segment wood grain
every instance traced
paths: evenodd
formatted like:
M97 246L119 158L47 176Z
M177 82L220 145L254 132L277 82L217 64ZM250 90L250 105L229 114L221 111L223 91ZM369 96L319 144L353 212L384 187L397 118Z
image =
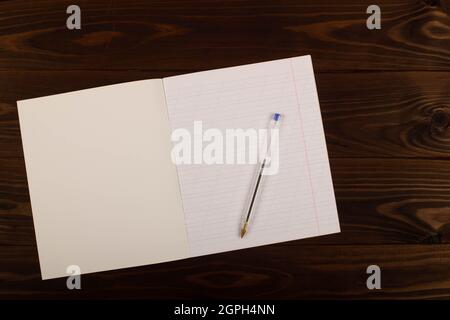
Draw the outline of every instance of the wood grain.
M37 69L168 70L190 71L209 69L312 53L317 71L348 70L450 70L450 24L447 1L387 0L376 1L382 11L382 31L371 31L366 28L366 8L373 3L368 0L345 0L337 2L326 0L286 0L282 1L258 0L211 1L207 0L145 1L141 0L121 1L76 1L82 10L82 29L70 32L66 29L66 7L73 3L69 1L46 0L37 2L31 1L0 1L0 69Z
M66 278L41 281L40 277L35 249L24 246L8 246L0 251L0 258L3 262L0 266L0 299L15 298L27 299L38 298L82 299L93 298L143 298L162 299L166 298L261 299L340 298L394 299L431 298L450 298L450 245L407 245L399 247L394 245L360 246L355 245L345 246L334 245L312 246L300 246L298 241L212 255L156 265L82 275L82 290L66 290ZM372 264L379 265L382 270L382 290L368 290L366 286L366 267Z
M382 73L321 74L316 77L328 146L331 157L351 157L442 158L450 158L450 98L448 91L450 84L450 77L448 73L432 72L384 72Z
M450 2L446 0L377 0L382 12L382 30L370 31L365 27L367 0L345 0L337 2L329 0L231 0L227 1L185 0L76 1L82 9L82 31L67 31L65 8L73 2L56 0L30 1L0 1L0 299L21 298L276 298L450 298L450 128L450 73ZM17 100L129 81L162 77L189 72L295 56L310 53L313 58L342 232L337 234L162 264L87 275L83 276L81 291L67 291L64 279L41 281L16 106ZM377 263L382 269L382 291L369 291L366 287L366 267Z

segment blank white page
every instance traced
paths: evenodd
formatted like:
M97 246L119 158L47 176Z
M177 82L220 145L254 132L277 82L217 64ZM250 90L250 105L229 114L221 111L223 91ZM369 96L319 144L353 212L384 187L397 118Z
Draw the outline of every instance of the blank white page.
M43 279L67 276L67 266L78 265L83 273L116 269L179 259L188 257L188 247L176 168L170 159L170 129L164 95L162 80L146 80L73 92L18 102L21 130L41 271Z
M172 129L185 128L192 132L194 121L203 121L203 132L209 128L219 128L223 133L227 129L240 128L266 129L270 117L275 111L283 115L280 130L280 168L278 174L265 177L260 197L253 212L254 217L248 233L242 240L239 236L239 229L246 206L257 164L177 165L185 217L190 255L195 256L333 233L340 231L319 104L310 56L286 59L165 78L164 85L169 116Z

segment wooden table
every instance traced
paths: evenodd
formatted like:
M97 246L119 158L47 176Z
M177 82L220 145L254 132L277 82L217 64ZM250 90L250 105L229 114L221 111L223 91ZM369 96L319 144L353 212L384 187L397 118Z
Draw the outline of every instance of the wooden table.
M450 298L450 22L448 1L428 0L377 0L382 16L382 30L368 30L366 8L374 1L364 0L252 0L212 1L208 0L166 1L121 0L109 1L75 1L82 11L82 30L69 31L66 27L66 8L74 1L0 1L0 298L279 298ZM312 54L321 105L342 233L333 235L190 259L177 262L86 275L82 276L82 290L67 290L66 279L41 281L16 105L17 100L134 80L146 79L301 55ZM366 268L373 263L381 268L381 290L368 290Z

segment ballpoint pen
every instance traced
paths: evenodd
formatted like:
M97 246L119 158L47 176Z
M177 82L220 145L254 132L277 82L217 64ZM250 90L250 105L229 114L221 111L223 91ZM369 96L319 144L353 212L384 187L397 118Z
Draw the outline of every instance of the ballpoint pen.
M242 239L247 232L250 220L254 207L255 202L259 194L260 187L263 182L264 173L265 167L270 163L270 158L269 151L271 150L272 142L272 130L277 129L279 125L282 116L278 113L274 113L270 121L269 126L268 135L269 139L268 140L266 152L263 160L258 168L255 181L252 189L253 191L250 198L248 207L241 227L240 236Z

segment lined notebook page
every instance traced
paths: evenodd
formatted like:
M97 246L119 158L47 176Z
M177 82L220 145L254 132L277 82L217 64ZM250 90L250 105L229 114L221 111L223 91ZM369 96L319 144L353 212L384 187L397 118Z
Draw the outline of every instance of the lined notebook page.
M177 166L186 224L190 255L195 256L333 233L340 231L318 99L310 56L300 57L183 75L164 79L168 111L172 129L185 128L193 133L194 121L202 121L203 132L210 128L216 128L221 130L243 128L266 129L271 115L276 111L283 115L280 127L279 162L279 174L265 177L260 196L253 213L254 217L248 233L242 240L239 236L239 228L250 197L252 180L258 165L252 164L213 164L181 165Z

